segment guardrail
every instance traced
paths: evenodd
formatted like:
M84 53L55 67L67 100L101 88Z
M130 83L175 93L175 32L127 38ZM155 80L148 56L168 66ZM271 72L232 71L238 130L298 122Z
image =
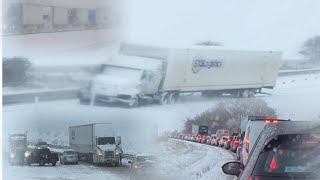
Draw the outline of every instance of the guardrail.
M281 76L297 75L301 74L305 74L318 73L320 72L320 68L315 68L317 69L310 69L294 70L283 70L279 71L278 75Z

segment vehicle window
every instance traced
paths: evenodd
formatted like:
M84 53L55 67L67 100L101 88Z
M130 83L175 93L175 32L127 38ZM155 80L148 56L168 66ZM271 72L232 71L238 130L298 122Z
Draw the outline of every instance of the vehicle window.
M72 155L77 154L73 151L66 151L65 154L70 155Z
M319 159L320 151L320 134L298 134L296 135L282 135L268 143L259 157L256 166L254 170L254 175L269 176L283 176L292 177L311 174L316 170L320 170L320 163Z
M39 146L43 145L47 145L47 143L45 142L39 142L38 144Z
M115 138L113 137L100 137L102 138L98 138L98 145L115 144Z
M46 153L50 153L50 150L48 149L39 149L35 152L41 154Z
M111 66L104 66L103 71L102 69L102 74L113 76L126 78L129 77L138 78L140 79L142 75L142 70L136 69L127 68L123 67Z

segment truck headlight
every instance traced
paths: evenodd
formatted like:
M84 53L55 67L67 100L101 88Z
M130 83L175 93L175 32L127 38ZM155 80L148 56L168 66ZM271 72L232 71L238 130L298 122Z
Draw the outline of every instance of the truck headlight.
M119 154L120 153L116 152L115 155L118 156Z
M12 153L10 153L10 158L14 158L16 156Z
M30 154L30 152L26 151L28 152L25 152L24 156L25 154L25 157L28 157Z
M98 153L97 151L97 156L101 156L99 157L103 156L103 154L100 150Z

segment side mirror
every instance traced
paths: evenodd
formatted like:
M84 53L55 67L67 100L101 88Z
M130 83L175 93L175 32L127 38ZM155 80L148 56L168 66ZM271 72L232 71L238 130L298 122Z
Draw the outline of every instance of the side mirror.
M240 173L244 168L243 164L239 162L227 162L229 163L225 163L222 167L222 170L225 174L238 176Z

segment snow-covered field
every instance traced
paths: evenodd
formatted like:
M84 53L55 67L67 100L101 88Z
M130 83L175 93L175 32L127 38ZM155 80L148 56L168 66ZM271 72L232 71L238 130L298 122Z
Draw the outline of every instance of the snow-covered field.
M161 169L168 176L173 177L180 180L192 180L190 179L199 180L221 180L232 179L231 177L224 174L221 170L221 166L226 162L234 160L231 153L221 148L211 146L192 142L184 141L180 140L170 139L160 150L164 153L161 157Z
M123 145L125 153L145 152L153 150L156 146L149 143L155 136L156 128L160 133L166 130L172 130L176 129L181 130L187 117L192 117L215 105L217 102L226 101L231 101L234 99L225 97L208 99L196 95L182 97L182 101L176 104L160 106L161 105L151 105L133 109L127 109L118 107L100 106L88 106L80 105L77 100L42 102L35 104L28 104L9 106L3 107L3 129L4 141L7 137L8 133L28 131L28 138L33 140L42 139L51 143L68 144L68 126L90 123L101 122L112 122L114 127L123 137ZM260 98L266 100L270 106L276 108L281 117L296 120L320 120L320 110L318 104L320 101L320 73L316 74L301 75L284 77L279 77L276 88L272 90L265 90L272 95L259 95L255 98ZM228 159L228 155L222 155L225 151L211 147L197 145L194 150L192 145L187 144L184 149L168 153L166 166L182 174L189 172L192 179L213 179L220 176L216 176L216 173L221 172L221 165ZM31 172L37 172L33 168L25 167L7 167L7 175L20 168L20 177L27 173L30 178L34 177ZM192 166L186 166L190 163L197 164L198 170ZM59 179L60 176L55 176L53 171L51 175ZM76 174L69 179L76 179ZM76 167L74 172L79 172ZM202 158L207 161L198 160ZM6 147L6 140L3 146ZM84 180L87 176L83 175ZM207 159L214 158L216 159L207 160ZM41 167L33 167L36 169Z

